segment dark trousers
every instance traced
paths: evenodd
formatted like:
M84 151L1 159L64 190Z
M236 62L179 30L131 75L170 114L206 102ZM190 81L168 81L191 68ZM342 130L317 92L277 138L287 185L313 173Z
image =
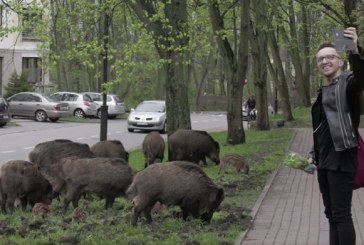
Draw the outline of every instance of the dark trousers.
M318 170L318 181L325 208L325 214L329 221L330 229L330 245L355 245L356 239L355 229L353 223L351 210L352 206L353 185L355 176L355 173L351 173L321 169L322 170Z

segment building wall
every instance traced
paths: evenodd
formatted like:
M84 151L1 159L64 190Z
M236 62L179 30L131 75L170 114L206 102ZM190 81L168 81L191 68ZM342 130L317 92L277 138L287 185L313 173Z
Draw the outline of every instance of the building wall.
M5 93L4 87L8 84L9 79L12 73L15 72L19 75L22 73L22 59L25 57L33 57L42 58L40 50L38 48L39 42L35 40L23 40L21 32L15 32L7 35L7 36L0 38L0 57L2 62L0 66L2 75L0 80L1 86L1 95L4 95ZM18 15L11 11L7 9L2 9L2 16L1 21L2 27L10 27L19 26L19 20ZM39 86L45 86L49 84L49 74L47 69L43 64L42 70L43 71L41 84L36 84Z

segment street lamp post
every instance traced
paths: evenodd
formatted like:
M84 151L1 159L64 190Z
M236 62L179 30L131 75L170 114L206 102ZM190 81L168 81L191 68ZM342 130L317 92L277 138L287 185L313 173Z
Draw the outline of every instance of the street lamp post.
M104 43L103 68L103 84L106 84L108 81L108 50L109 22L109 18L108 13L105 13L104 18L104 36L103 34ZM108 127L107 115L108 107L106 101L107 101L107 97L106 93L103 88L102 99L102 104L100 108L101 112L100 127L100 141L103 141L107 140L107 125Z

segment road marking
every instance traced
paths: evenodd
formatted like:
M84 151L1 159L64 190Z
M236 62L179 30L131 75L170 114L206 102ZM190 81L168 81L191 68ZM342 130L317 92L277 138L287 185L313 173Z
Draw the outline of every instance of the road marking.
M76 138L79 140L83 140L87 138L84 137L83 137Z
M123 133L123 131L115 131L115 133Z
M31 147L25 147L22 149L27 150L34 148L34 146L29 146Z
M98 135L92 135L91 138L98 138Z
M6 151L0 152L4 154L10 153L14 153L16 151L10 150L8 151Z

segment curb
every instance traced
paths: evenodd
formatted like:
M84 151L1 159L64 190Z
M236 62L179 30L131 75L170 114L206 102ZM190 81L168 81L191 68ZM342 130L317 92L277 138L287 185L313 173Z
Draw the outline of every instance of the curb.
M250 214L251 218L251 221L249 227L245 230L240 233L235 245L242 245L245 238L247 234L251 228L255 219L259 209L271 186L278 172L281 168L283 164L279 164L279 165L273 172L269 178L266 184L258 198L254 205ZM297 134L297 131L295 130L293 135L290 141L287 146L286 151L287 152L291 145L293 140Z

